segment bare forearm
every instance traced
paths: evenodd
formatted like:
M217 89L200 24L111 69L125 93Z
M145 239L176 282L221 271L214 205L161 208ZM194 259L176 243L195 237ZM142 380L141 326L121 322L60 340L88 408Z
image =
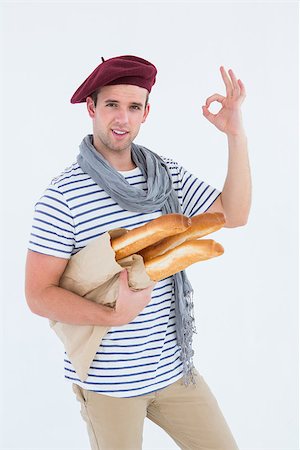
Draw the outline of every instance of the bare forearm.
M41 316L46 317L52 320L65 323L80 325L92 325L113 326L115 318L115 309L93 302L62 288L55 286L49 286L43 290L37 298L31 298L28 303L32 312Z
M226 216L226 222L228 227L243 225L247 222L251 203L251 178L248 151L247 139L246 134L243 133L238 135L227 135L228 143L228 170L221 196L222 205Z

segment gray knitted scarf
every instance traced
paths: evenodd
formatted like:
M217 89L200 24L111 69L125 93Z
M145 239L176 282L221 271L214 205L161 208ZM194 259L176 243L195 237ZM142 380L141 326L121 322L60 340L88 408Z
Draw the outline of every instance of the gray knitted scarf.
M172 177L164 160L159 156L143 146L132 144L132 160L141 171L147 183L147 191L135 186L130 185L122 175L110 165L104 157L93 147L93 135L87 135L79 146L80 152L77 161L82 170L86 173L123 209L135 212L150 213L161 209L163 214L174 213L182 213L180 204L172 183ZM183 373L185 386L194 381L193 372L193 360L192 337L195 330L193 312L193 290L184 270L174 275L176 330L177 342L181 350L180 357L183 364Z

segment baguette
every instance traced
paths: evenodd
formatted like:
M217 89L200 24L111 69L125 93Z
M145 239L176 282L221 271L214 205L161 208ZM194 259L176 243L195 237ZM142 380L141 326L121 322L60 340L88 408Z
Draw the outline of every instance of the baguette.
M222 245L211 239L205 240L191 240L183 243L177 247L167 252L163 255L161 255L144 262L145 269L151 280L157 282L178 272L185 269L190 265L196 262L206 260L220 255L224 253Z
M185 231L191 224L191 219L181 214L173 213L175 214L167 214L159 217L139 227L132 229L122 236L117 237L111 240L111 246L115 252L115 259L119 260L138 252L145 247L149 246L156 242L161 240L166 237Z
M191 218L191 226L183 232L166 238L146 248L142 249L139 253L143 258L146 261L160 255L162 255L168 251L187 241L197 239L218 230L224 226L225 222L225 218L222 213L216 212L218 213L202 213Z

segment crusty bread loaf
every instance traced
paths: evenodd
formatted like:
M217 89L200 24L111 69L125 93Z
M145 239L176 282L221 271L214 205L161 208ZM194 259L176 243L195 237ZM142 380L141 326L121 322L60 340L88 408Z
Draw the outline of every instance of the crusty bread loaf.
M167 214L159 217L139 227L132 229L122 236L116 238L111 240L111 245L115 253L116 260L119 260L133 254L146 247L164 238L184 231L191 225L191 221L188 217L181 214L173 213L175 214Z
M220 255L224 253L223 247L218 243L210 239L205 240L193 240L187 241L175 248L167 252L163 255L156 257L144 262L145 269L152 281L159 281L180 271L183 270L195 262L206 260Z
M166 238L150 246L139 251L139 254L143 256L144 262L155 257L161 255L183 243L183 242L200 238L217 230L223 227L225 223L225 218L222 213L216 212L218 213L202 213L191 218L191 226L183 232Z

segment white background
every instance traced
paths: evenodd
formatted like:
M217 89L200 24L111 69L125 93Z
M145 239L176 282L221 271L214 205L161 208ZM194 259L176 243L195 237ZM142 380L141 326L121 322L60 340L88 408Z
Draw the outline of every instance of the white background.
M24 267L34 205L51 179L74 161L82 138L93 130L84 105L71 105L68 100L79 85L104 58L125 54L134 54L151 60L158 68L157 82L150 97L152 109L136 141L161 154L172 157L201 178L221 189L226 175L227 153L227 137L203 117L201 108L207 97L215 93L226 94L218 67L232 68L246 86L247 96L241 108L248 139L253 181L253 206L247 227L220 230L213 237L224 245L225 253L222 257L192 266L188 272L194 288L197 325L194 346L196 352L195 363L216 396L241 450L298 450L298 348L297 261L298 125L298 3L287 2L102 2L1 2L3 39L2 66L2 186L2 280L3 356L2 377L4 434L2 449L50 450L89 449L87 434L71 386L63 378L63 347L44 319L29 312L24 296ZM143 450L168 450L177 448L167 434L146 420ZM215 102L210 109L215 113L219 108Z

